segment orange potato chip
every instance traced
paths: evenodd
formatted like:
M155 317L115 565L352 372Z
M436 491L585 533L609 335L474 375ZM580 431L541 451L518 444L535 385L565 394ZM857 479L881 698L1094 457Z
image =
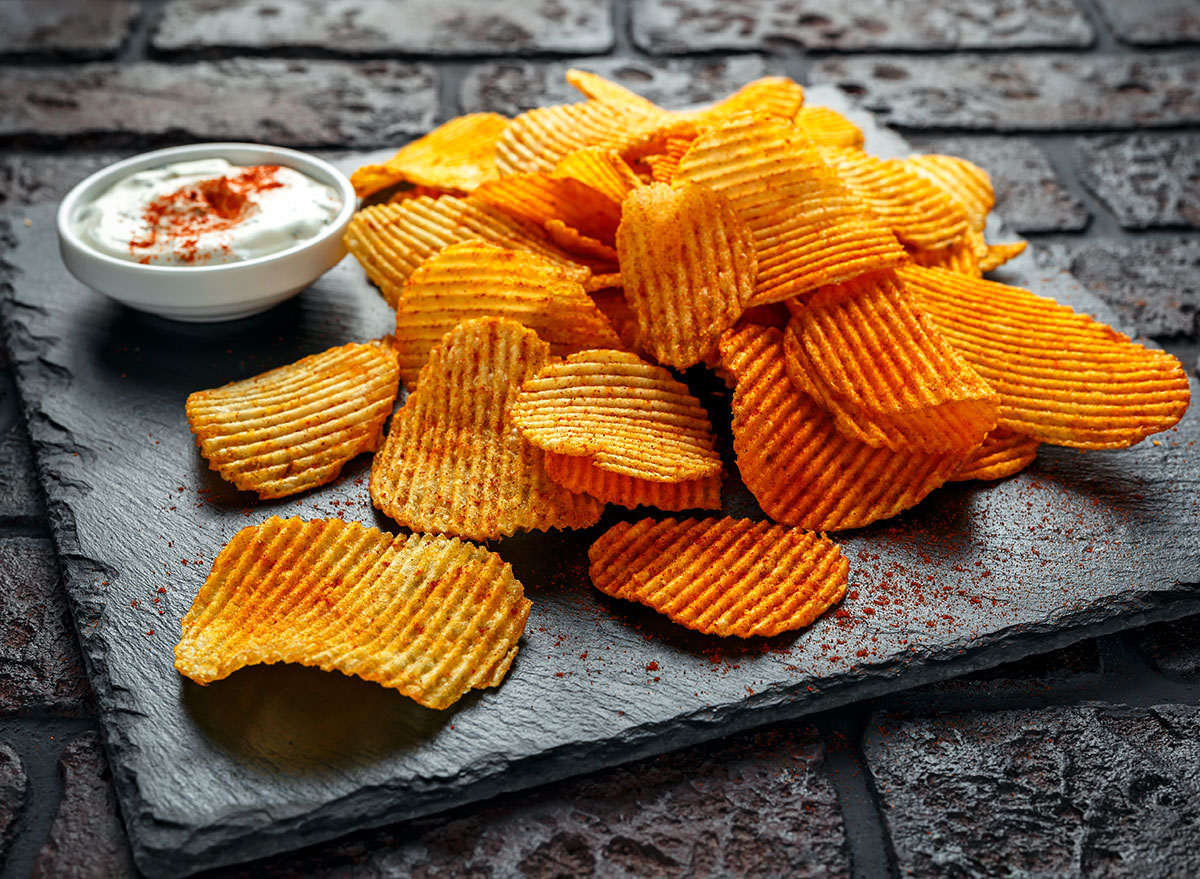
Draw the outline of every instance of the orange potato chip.
M725 198L705 187L687 183L676 188L660 183L633 191L622 204L622 219L617 236L617 248L627 301L638 318L640 339L647 350L661 363L683 368L698 363L742 313L752 293L757 261L750 232Z
M585 97L621 108L625 108L642 113L661 113L666 115L667 111L647 99L625 87L592 72L572 68L567 70L565 77L568 83L580 91Z
M425 262L411 275L396 306L395 345L401 376L407 388L414 388L433 348L459 323L474 318L493 316L508 318L536 331L556 357L595 347L621 348L620 339L577 280L577 273L537 254L503 249L484 242L470 241L449 246Z
M726 196L754 235L758 266L753 304L781 301L820 286L841 282L866 272L895 267L908 258L891 230L887 228L820 157L815 146L789 124L760 114L742 114L699 136L680 162L675 184L685 181L701 184Z
M589 294L594 302L604 315L621 340L622 347L635 352L642 349L637 316L629 306L621 287L605 287Z
M794 124L814 143L818 145L862 149L864 142L863 132L847 118L828 107L811 105L807 105L800 108L794 119Z
M1043 442L1079 448L1124 448L1177 423L1187 409L1191 391L1182 364L1169 354L1133 343L1127 336L1074 310L1022 289L941 270L910 266L899 272L909 290L945 338L1000 395L1000 425Z
M941 188L965 208L970 226L977 231L982 232L986 224L987 215L994 206L995 196L989 175L979 166L959 157L935 154L910 156L902 162L913 171L929 180Z
M371 501L385 514L413 530L452 534L479 541L511 535L518 530L586 527L597 521L604 505L590 496L573 493L554 482L545 471L542 451L526 441L508 413L521 385L550 360L550 347L536 333L509 319L483 318L463 322L445 336L421 372L417 388L394 418L386 440L373 463L370 482Z
M597 468L653 481L676 482L718 474L722 467L707 413L685 385L675 380L666 369L645 362L632 353L608 350L593 350L571 355L563 362L547 364L524 384L512 408L512 419L527 439L542 449L560 454L588 456Z
M990 272L1024 252L1027 247L1027 242L1022 241L987 246L985 254L980 258L979 267L982 272Z
M202 454L211 468L242 490L256 491L262 499L283 497L334 481L345 463L362 452L376 451L383 439L383 424L392 411L398 388L396 356L390 347L353 343L327 350L245 380L190 394L186 404L187 420Z
M910 509L957 471L967 456L963 453L933 455L876 448L843 435L813 398L796 387L786 373L783 333L775 328L752 325L725 334L720 345L725 365L734 373L737 383L732 403L734 447L741 477L764 511L775 520L788 525L819 530L838 530L859 527Z
M403 182L460 193L468 193L481 183L497 176L496 159L496 142L508 124L508 118L491 112L470 114L455 118L402 148L383 165L367 165L359 169L350 177L357 194L364 198L390 186Z
M273 517L259 525L244 528L223 548L182 623L182 636L174 651L176 669L201 685L222 679L244 666L285 662L334 670L393 688L428 708L446 709L470 689L498 686L512 664L531 606L509 564L482 547L435 535L394 535L341 519L310 521Z
M678 112L677 116L693 120L701 127L710 127L722 125L730 118L748 111L765 114L789 123L795 118L804 100L804 88L788 77L770 76L751 81L729 96L707 107L697 110Z
M1040 444L1037 440L1015 433L1005 428L997 428L985 438L983 443L948 481L985 480L998 480L1015 474L1033 462Z
M638 602L691 629L724 637L772 636L808 626L843 597L847 587L849 564L836 544L823 536L775 524L727 518L619 522L598 538L589 551L589 574L596 588L613 597Z
M658 482L601 469L593 464L588 456L568 455L547 452L545 459L546 470L555 481L574 492L587 494L605 503L614 503L632 509L641 505L674 511L693 509L719 509L721 505L721 474L677 482Z
M537 253L576 272L581 283L588 275L589 271L546 242L538 231L491 206L450 196L437 198L419 197L396 204L379 204L362 209L353 216L344 237L347 248L363 266L370 280L378 286L390 306L395 307L410 274L427 259L454 243L472 240L481 240L512 249Z
M613 288L619 288L623 286L622 276L618 273L601 273L592 275L583 282L584 288L589 294L606 289Z
M557 219L548 219L544 225L545 231L553 244L577 259L589 261L594 269L600 267L617 268L618 256L616 249L596 239L587 236Z
M785 334L788 372L799 388L809 394L830 413L840 432L869 445L934 453L975 449L998 422L998 396L928 322L893 271L864 275L835 287L823 288L806 300L793 316Z
M949 246L932 249L910 250L910 256L913 263L922 267L939 268L974 277L982 277L982 271L975 241L969 235ZM977 236L981 233L972 233Z
M652 180L656 182L671 183L678 171L679 162L694 141L694 137L671 136L666 139L663 153L647 155L641 161L650 168Z
M819 153L837 172L839 177L850 186L851 190L867 203L875 214L890 227L900 242L917 248L934 248L947 246L962 238L968 228L966 212L961 204L932 182L909 168L902 161L873 157L853 147L819 147Z
M525 220L538 227L544 226L549 219L559 220L587 236L612 244L621 216L620 203L572 177L557 177L541 172L510 175L481 184L472 194L472 201L491 205L514 217Z
M572 178L607 196L619 205L630 192L645 184L616 150L600 147L586 147L567 154L556 165L553 172L554 177Z

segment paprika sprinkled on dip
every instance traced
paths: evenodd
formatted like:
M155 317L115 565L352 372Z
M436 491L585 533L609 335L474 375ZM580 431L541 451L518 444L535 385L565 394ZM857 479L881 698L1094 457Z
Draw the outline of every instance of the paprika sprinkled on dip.
M77 232L89 245L110 256L142 264L181 266L207 266L242 261L280 252L315 237L333 221L343 206L337 191L299 171L279 165L238 166L218 157L173 163L155 169L139 171L120 180L77 213Z

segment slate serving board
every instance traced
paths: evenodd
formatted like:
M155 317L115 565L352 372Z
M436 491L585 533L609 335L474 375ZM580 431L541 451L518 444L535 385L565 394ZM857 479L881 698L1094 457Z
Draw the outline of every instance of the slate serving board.
M229 324L187 325L139 315L81 286L63 269L53 231L53 205L9 217L15 244L5 255L4 329L50 506L51 519L136 861L149 877L181 876L676 748L765 723L976 670L1110 631L1200 612L1200 417L1192 411L1177 428L1128 451L1083 453L1045 447L1029 471L1001 483L948 485L904 516L839 536L851 564L850 590L840 609L800 634L736 644L674 628L647 610L603 597L586 583L586 550L592 539L628 512L610 509L597 527L580 532L523 535L492 544L515 568L534 604L521 652L502 687L470 695L449 712L434 712L370 683L301 667L251 667L204 689L180 678L171 665L180 621L220 548L238 529L273 515L338 516L396 529L371 509L366 486L369 458L356 459L335 484L295 499L264 503L221 482L197 454L182 411L187 393L265 370L349 340L388 332L391 313L349 259L309 290L265 315ZM999 275L1111 321L1111 314L1063 273L1038 271L1025 256ZM705 391L730 466L727 395L710 382ZM905 144L859 115L874 153L904 154ZM725 487L727 512L762 516L735 477ZM814 88L808 100L847 109L836 91Z

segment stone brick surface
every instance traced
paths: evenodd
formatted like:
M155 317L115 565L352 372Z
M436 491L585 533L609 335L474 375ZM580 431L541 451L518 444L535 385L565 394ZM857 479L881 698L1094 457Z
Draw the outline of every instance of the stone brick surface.
M1156 669L1164 674L1181 678L1194 678L1200 674L1200 617L1190 617L1181 620L1152 625L1136 631L1134 635L1139 646Z
M38 854L33 871L33 879L120 879L137 876L126 836L118 814L110 770L97 733L88 732L75 737L66 747L59 763L64 786L63 796L46 842Z
M1193 336L1200 331L1200 241L1193 238L1139 240L1127 242L1104 240L1043 246L1034 254L1048 267L1067 267L1078 280L1115 308L1126 327L1141 335L1158 337Z
M901 876L1067 876L1135 876L1152 879L1200 874L1200 707L1164 704L1147 710L1099 704L1044 709L931 716L876 715L869 724L863 747L881 799Z
M1088 640L1054 651L1029 657L970 674L907 691L890 698L893 706L905 706L906 700L916 696L946 695L951 696L973 695L1018 698L1042 693L1056 686L1087 685L1098 682L1102 671L1098 648L1094 640Z
M888 0L860 0L851 4L840 0L633 0L633 33L636 44L653 53L673 53L723 49L750 50L767 48L776 41L787 41L813 49L958 49L1015 47L1086 46L1093 40L1092 30L1074 0L945 0L941 2L898 5Z
M460 87L461 112L493 111L513 115L536 106L579 101L584 97L564 80L564 73L571 67L589 70L614 80L655 102L672 107L711 101L728 95L751 79L779 72L758 55L731 58L672 59L664 62L616 58L588 58L565 62L529 63L517 61L482 64L469 70Z
M949 127L977 130L1073 130L1096 128L1125 129L1200 123L1200 60L1194 57L1110 54L1068 55L963 54L943 57L884 55L826 58L815 62L810 71L811 82L835 82L888 123L914 129Z
M44 513L40 490L37 485L30 445L20 414L16 391L10 373L0 363L0 463L0 522L40 518ZM5 353L0 349L0 360Z
M152 46L159 51L196 50L218 47L262 50L318 48L324 51L351 54L393 52L398 53L451 55L538 52L586 53L607 51L613 44L611 0L510 0L482 5L474 0L422 0L399 5L389 0L301 0L281 3L274 0L175 0L167 4L152 39Z
M1123 227L1136 229L1167 226L1189 226L1200 229L1200 135L1154 135L1136 134L1081 139L1077 145L1075 161L1080 178L1117 218Z
M1078 230L1086 227L1090 216L1081 201L1063 186L1045 153L1030 139L1021 137L948 137L914 140L914 147L923 151L940 152L963 157L984 168L989 174L996 192L996 210L1017 232L1026 233Z
M1200 42L1200 8L1194 0L1095 0L1102 14L1119 39L1132 44L1151 45L1163 45L1192 42Z
M0 55L17 54L53 54L76 58L94 58L112 56L120 49L139 13L139 4L122 0L89 0L85 4L74 0L10 0L0 4Z
M44 153L0 156L0 209L36 204L42 202L60 200L77 182L127 154L107 152L87 155Z
M60 583L53 547L48 540L23 537L0 538L0 716L44 711L70 715L92 710L90 689L82 668L82 661Z
M35 143L70 141L73 146L157 144L220 139L260 141L285 145L371 147L386 146L432 127L436 108L436 74L430 66L387 61L350 62L270 59L239 59L179 66L148 62L126 65L90 64L64 68L16 68L5 71L5 88L0 91L0 141Z
M24 804L27 785L27 779L23 765L18 755L7 743L0 741L0 867L4 864L7 853L12 843L18 819Z

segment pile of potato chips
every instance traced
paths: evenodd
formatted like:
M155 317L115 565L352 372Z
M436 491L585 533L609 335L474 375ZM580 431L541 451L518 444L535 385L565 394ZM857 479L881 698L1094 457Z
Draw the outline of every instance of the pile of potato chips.
M669 111L597 75L571 70L567 78L586 98L577 104L533 109L511 120L488 112L458 117L352 177L359 195L377 201L356 213L344 240L397 315L392 337L342 348L189 399L187 414L209 463L236 484L272 498L330 481L347 458L376 448L400 378L409 392L371 466L370 493L376 507L412 531L483 541L531 529L588 527L608 504L673 510L720 509L723 466L708 412L675 370L707 366L731 387L733 445L740 477L775 524L723 518L618 523L591 550L593 583L605 593L646 604L683 625L716 635L771 635L808 625L845 594L848 565L835 544L817 533L859 527L909 509L946 481L1003 478L1030 464L1041 442L1087 449L1125 447L1178 422L1189 404L1189 384L1179 361L1036 294L981 278L1025 248L985 241L984 226L995 197L985 172L962 159L937 154L885 160L865 153L860 129L831 109L803 105L803 88L786 78L762 78L706 109ZM426 637L430 656L416 661L402 632L445 628L444 600L529 609L510 570L458 543L444 551L433 537L362 536L388 558L372 565L347 557L341 528L272 520L226 547L188 620L177 666L202 681L249 662L288 659L364 675L437 707L503 676L525 621L478 647L472 675L458 669L445 693L428 679L462 645ZM378 584L422 595L421 572L402 576L410 546L453 567L465 586L450 599L397 598L384 612ZM200 606L247 587L285 605L270 625ZM317 636L313 617L296 612L318 599L337 611ZM198 628L208 616L220 621L210 634ZM202 670L183 659L209 653ZM427 669L409 673L399 655Z

